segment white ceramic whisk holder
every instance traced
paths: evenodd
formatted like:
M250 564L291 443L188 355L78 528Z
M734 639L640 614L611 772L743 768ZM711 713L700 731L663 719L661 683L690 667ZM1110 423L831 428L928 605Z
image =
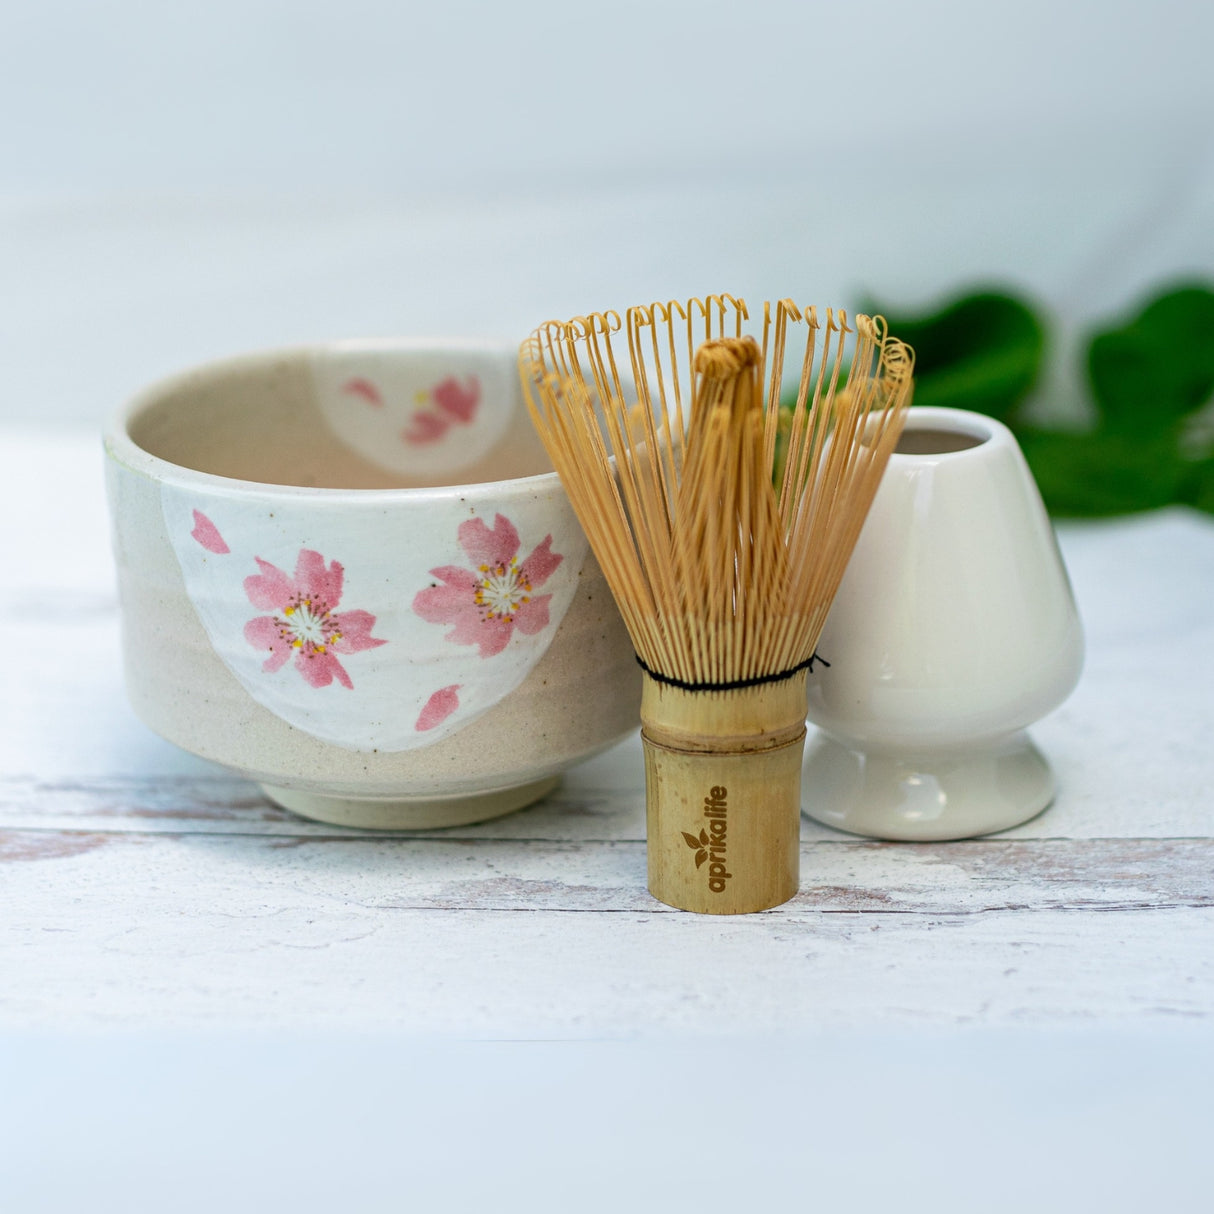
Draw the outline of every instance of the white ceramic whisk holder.
M809 719L821 730L807 748L803 802L807 814L824 823L857 834L897 840L949 840L1005 829L1035 816L1054 799L1054 776L1025 729L1061 703L1077 683L1083 660L1082 628L1055 536L1029 469L1010 430L981 414L942 408L915 408L886 471L817 647L824 662L809 679Z

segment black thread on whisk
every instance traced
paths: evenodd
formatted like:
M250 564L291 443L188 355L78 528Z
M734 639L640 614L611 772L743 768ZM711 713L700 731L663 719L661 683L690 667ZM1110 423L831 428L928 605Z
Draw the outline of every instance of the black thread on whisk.
M663 674L652 669L638 654L636 660L641 667L654 681L680 689L691 691L725 691L743 689L786 680L792 677L804 669L812 673L815 661L828 668L832 664L815 652L808 659L789 669L781 672L742 679L726 681L691 682Z

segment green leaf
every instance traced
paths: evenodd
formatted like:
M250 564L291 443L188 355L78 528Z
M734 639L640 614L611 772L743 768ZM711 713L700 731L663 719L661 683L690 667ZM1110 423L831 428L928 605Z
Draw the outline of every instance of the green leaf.
M1083 517L1117 515L1165 506L1177 500L1193 466L1181 458L1171 435L1138 436L1103 430L1087 433L1034 430L1023 430L1017 435L1048 510L1056 516Z
M1214 330L1214 293L1204 284L1197 283L1175 287L1158 296L1145 306L1136 323L1142 329L1170 337L1195 347L1194 352L1204 354L1207 365L1214 361L1214 353L1206 344Z
M1186 472L1179 495L1181 501L1203 511L1214 514L1214 457L1192 462Z
M1203 405L1214 392L1214 292L1198 285L1174 289L1155 298L1129 323L1094 335L1088 353L1088 371L1093 394L1101 411L1102 426L1122 433L1144 435L1175 431L1182 418Z
M901 315L875 304L864 309L884 315L892 335L908 343L915 351L915 405L972 409L1007 421L1035 384L1042 366L1045 340L1042 322L1027 302L1004 293L989 291L959 297L935 313L918 317Z

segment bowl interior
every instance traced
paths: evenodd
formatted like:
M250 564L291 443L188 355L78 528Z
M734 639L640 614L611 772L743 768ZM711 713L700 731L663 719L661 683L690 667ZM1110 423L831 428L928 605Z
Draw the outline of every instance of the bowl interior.
M982 436L970 431L942 426L922 426L907 424L894 450L898 454L925 455L946 454L975 448L988 440L988 436Z
M503 347L349 343L305 350L249 356L211 365L150 390L131 407L125 419L126 435L142 451L179 467L239 480L290 486L341 489L389 489L484 483L552 472L552 467L530 423L517 379L513 349Z

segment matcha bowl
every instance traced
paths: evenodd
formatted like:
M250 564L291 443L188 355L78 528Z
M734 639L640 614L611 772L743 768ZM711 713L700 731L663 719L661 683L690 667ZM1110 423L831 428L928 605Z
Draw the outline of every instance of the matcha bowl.
M641 676L616 607L560 485L533 433L517 382L514 346L479 341L346 342L254 354L207 365L148 388L116 416L106 435L107 479L123 617L123 646L129 696L144 722L178 746L249 777L287 809L327 822L384 829L433 828L487 819L520 808L552 790L563 770L613 744L636 727Z

